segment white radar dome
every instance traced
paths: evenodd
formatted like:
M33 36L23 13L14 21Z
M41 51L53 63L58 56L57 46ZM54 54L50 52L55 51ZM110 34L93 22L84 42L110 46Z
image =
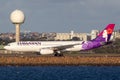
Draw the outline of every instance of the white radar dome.
M24 13L20 10L16 10L12 12L10 16L10 18L13 24L20 24L24 23L25 18Z

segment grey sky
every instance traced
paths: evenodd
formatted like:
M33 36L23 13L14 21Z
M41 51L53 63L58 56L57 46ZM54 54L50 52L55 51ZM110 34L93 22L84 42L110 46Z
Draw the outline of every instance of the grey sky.
M21 10L25 13L26 17L25 23L21 25L21 30L29 30L33 32L69 32L72 30L74 30L76 32L89 32L93 29L97 29L100 30L104 28L107 24L111 23L115 23L116 25L116 29L120 29L120 0L1 0L0 3L0 32L10 32L15 30L15 28L13 24L11 22L9 18L10 17L10 13L16 9L20 9Z

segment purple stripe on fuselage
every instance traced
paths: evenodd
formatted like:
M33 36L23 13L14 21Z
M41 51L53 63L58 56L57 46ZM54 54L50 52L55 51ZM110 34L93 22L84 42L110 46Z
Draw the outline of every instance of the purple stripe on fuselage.
M105 44L105 38L104 38L101 36L98 37L90 41L84 42L82 44L82 49L84 50L88 50L93 48L97 48Z
M84 42L82 45L82 49L85 50L90 50L88 49L96 48L102 46L101 42L99 41L87 41L88 42Z

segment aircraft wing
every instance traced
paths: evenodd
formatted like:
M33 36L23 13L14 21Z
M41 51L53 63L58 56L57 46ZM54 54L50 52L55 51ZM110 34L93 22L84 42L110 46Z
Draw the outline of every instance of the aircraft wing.
M50 47L46 47L53 50L63 50L67 48L71 48L76 45L80 45L80 43L76 43L78 44L72 44L66 45L62 45Z

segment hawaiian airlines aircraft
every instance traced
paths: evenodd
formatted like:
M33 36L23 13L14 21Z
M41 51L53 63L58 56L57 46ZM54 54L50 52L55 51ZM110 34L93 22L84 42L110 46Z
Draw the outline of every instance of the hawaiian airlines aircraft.
M67 51L76 51L85 50L89 50L95 48L99 48L97 47L103 46L107 44L109 44L112 33L114 29L115 24L109 24L103 31L102 30L95 39L88 41L24 41L9 43L7 46L3 47L8 50L15 51L31 52L38 52L42 55L43 54L54 54L56 56L61 56L63 55L62 52Z

